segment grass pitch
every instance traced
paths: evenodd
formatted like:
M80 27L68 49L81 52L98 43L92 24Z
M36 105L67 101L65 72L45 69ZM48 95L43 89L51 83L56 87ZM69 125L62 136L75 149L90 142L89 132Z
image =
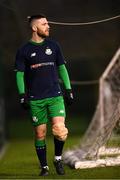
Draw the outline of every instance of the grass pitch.
M40 171L39 166L38 160L35 152L33 135L32 132L32 128L29 121L28 120L22 121L12 121L10 124L10 141L5 155L0 161L0 179L120 179L120 167L113 167L99 168L89 169L79 170L71 169L65 165L65 169L66 173L64 176L60 176L56 174L55 169L53 165L53 159L54 153L52 135L51 137L51 132L48 133L47 140L47 146L48 152L47 150L48 163L50 168L50 172L49 176L45 177L40 177L39 174ZM72 132L69 136L64 149L67 149L78 143L80 140L80 135L77 134L76 131L79 132L80 126L73 126L73 128ZM70 128L72 128L71 122L70 124ZM86 127L82 127L83 130Z

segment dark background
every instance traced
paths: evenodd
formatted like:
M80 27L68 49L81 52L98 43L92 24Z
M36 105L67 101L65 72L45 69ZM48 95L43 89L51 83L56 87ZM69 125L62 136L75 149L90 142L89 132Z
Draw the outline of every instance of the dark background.
M37 0L0 0L0 42L0 69L4 72L0 74L1 79L0 88L0 92L2 89L5 98L6 116L7 120L12 119L18 118L22 118L28 114L21 110L18 100L18 96L15 79L14 65L16 50L23 44L30 39L30 34L27 23L27 16L35 14L44 13L49 21L68 22L86 22L100 20L119 15L120 13L120 0L106 0L102 1L98 0L47 0L43 1ZM98 80L118 48L120 43L120 18L119 18L106 22L97 24L80 26L66 26L54 25L50 24L51 27L50 36L59 42L61 45L67 64L68 71L70 75L71 80L83 82L88 81ZM72 85L74 93L75 98L75 102L72 107L67 110L70 115L79 116L83 115L89 117L93 115L98 99L98 83L94 84L90 84L86 85Z

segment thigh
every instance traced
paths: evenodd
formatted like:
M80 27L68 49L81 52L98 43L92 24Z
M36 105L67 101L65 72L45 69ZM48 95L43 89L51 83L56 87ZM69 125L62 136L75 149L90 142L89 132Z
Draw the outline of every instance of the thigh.
M52 120L52 125L59 124L59 123L63 123L64 125L65 121L65 117L59 116L55 116L57 117L54 117L50 120Z
M30 101L30 112L33 126L38 126L42 124L46 124L48 120L47 117L47 110L46 105L44 101L45 100L36 100L34 101Z
M60 96L51 98L50 99L48 103L48 114L50 118L58 117L62 117L65 118L66 114L65 110L64 101L62 96Z

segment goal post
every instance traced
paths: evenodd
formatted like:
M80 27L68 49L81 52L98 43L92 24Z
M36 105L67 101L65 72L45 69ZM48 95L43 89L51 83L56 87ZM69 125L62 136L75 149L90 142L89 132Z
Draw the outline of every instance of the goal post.
M99 97L98 102L95 113L88 128L83 137L81 143L77 145L71 149L66 151L63 155L63 157L64 163L72 167L77 169L80 168L89 168L107 166L111 166L120 165L120 137L116 135L114 130L116 126L116 125L120 125L120 112L120 48L119 48L110 62L108 66L100 78L99 83Z

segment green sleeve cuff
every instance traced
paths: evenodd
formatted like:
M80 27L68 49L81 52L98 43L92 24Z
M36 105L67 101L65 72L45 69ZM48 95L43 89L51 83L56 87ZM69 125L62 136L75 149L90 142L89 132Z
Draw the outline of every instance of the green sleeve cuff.
M58 71L60 78L62 81L64 85L65 89L71 89L71 86L69 77L68 72L64 64L62 66L61 64L58 68Z
M16 81L19 94L24 94L25 92L24 78L24 72L17 71L16 76Z

